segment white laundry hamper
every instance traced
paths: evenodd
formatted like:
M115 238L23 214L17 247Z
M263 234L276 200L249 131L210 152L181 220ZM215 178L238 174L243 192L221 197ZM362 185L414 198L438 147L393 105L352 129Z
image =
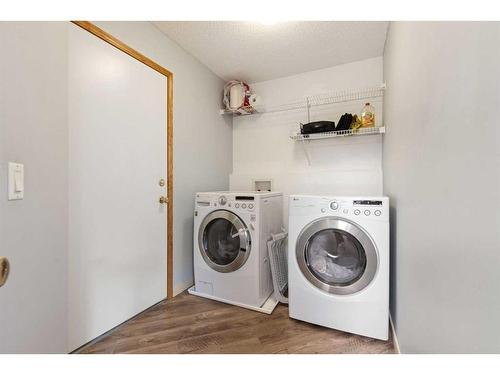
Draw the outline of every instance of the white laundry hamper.
M283 303L288 304L288 277L287 234L285 231L277 234L272 234L272 239L267 242L268 251L274 289L274 295L277 301Z

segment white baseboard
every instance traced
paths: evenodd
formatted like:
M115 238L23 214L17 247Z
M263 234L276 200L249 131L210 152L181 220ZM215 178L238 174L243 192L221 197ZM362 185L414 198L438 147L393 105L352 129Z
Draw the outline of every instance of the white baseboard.
M391 329L392 336L394 348L396 352L396 354L401 354L400 348L395 329L391 314L389 314L389 318Z
M193 281L187 281L174 286L173 291L173 295L174 297L179 294L190 288L190 287L194 285Z

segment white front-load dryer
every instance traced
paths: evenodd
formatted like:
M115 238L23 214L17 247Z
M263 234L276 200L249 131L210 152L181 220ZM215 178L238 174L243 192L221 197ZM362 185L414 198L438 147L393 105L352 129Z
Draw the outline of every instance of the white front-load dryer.
M273 291L270 266L267 249L267 241L271 239L271 235L282 231L282 194L267 192L208 192L196 194L194 224L194 275L196 292L203 296L225 302L237 304L241 306L259 308L264 304Z
M289 313L290 317L327 327L383 340L388 340L389 301L389 199L385 197L336 197L294 195L289 198Z

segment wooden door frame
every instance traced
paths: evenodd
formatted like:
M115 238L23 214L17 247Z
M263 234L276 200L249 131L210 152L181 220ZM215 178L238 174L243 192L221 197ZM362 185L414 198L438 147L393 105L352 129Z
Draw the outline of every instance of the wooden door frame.
M167 78L167 121L166 125L167 147L167 219L166 217L167 225L167 265L167 298L173 298L173 73L111 35L90 22L86 21L70 21L74 24L89 32L104 41L142 63L163 75Z

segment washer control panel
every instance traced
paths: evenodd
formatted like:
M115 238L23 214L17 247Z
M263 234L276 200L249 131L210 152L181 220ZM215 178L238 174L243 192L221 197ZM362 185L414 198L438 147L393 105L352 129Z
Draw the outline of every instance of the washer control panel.
M255 210L256 204L255 197L253 196L239 196L237 195L230 198L229 201L230 207L232 207L237 210L248 212L252 212Z
M196 197L196 208L207 207L218 208L223 209L239 211L250 212L254 212L257 207L257 203L253 196L228 196L224 195L209 197L203 197L201 194Z
M236 210L251 212L253 212L255 209L256 204L253 202L244 202L232 200L229 200L228 207L232 208Z

